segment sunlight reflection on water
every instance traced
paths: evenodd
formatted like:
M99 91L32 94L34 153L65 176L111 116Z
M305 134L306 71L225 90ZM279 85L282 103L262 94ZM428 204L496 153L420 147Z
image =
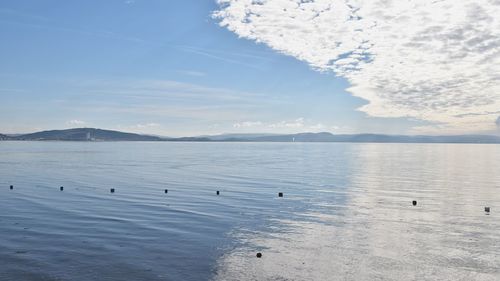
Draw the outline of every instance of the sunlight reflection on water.
M308 213L308 218L296 220L280 219L280 225L272 231L232 235L241 241L243 246L234 249L219 260L216 280L500 280L500 222L496 214L494 218L482 212L482 206L486 204L500 206L500 183L498 174L493 171L499 164L498 147L484 146L479 147L416 145L365 145L360 147L357 162L345 204L340 206L334 202L329 203L319 199L318 205L324 207L320 213ZM254 256L255 252L263 252L263 257L259 259ZM412 199L418 199L417 207L411 206ZM292 229L288 233L282 229Z

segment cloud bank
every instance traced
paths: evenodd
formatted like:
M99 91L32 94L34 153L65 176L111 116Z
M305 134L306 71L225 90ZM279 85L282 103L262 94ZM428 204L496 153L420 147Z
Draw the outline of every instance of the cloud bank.
M500 16L500 0L421 0L417 1L365 0L217 0L221 8L214 13L220 24L240 36L263 43L282 53L293 56L308 63L316 70L333 72L349 81L352 86L346 90L355 95L370 102L358 109L373 117L406 117L429 121L431 125L414 129L423 132L457 132L494 130L500 104Z
M283 133L297 133L305 130L309 132L336 131L349 129L348 127L330 126L320 123L311 123L312 120L301 117L291 120L284 120L272 122L252 121L246 121L235 123L233 124L233 128L238 129L249 130L252 132L275 132L279 131Z

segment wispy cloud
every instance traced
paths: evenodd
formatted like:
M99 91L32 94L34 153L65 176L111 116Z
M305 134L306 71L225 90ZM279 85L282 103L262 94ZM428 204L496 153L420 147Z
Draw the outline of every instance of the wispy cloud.
M70 120L65 123L68 125L75 126L79 126L87 124L85 121L79 120L73 119L75 120Z
M346 78L352 85L347 91L370 102L359 110L376 117L407 117L428 121L435 125L417 128L423 131L436 130L450 132L473 130L490 130L495 127L496 114L478 114L498 111L500 105L500 2L496 0L389 1L383 0L313 0L307 1L285 0L280 1L228 0L217 0L221 7L214 17L221 19L220 24L242 37L265 43L274 49L307 62L315 69L322 71L332 71L337 75Z
M259 118L270 118L269 112L278 104L283 105L283 101L278 98L274 98L262 93L249 92L227 88L208 86L200 84L178 82L170 80L132 79L128 78L124 79L117 78L108 80L104 79L87 79L64 81L70 91L62 91L63 95L54 97L52 101L55 106L62 108L83 119L104 120L93 126L101 126L129 131L151 133L171 136L176 135L197 135L209 132L214 133L233 130L233 124L243 116L252 120ZM151 123L162 124L153 127ZM220 124L216 127L209 127L214 124Z
M233 127L236 128L248 128L252 127L261 126L263 123L260 121L243 121L245 122L241 122L233 124Z
M308 128L312 129L314 131L321 131L326 129L328 127L324 125L325 124L319 123L314 125L313 125Z
M31 18L25 17L26 18L12 19L5 18L0 19L0 23L19 26L41 30L49 30L80 35L113 40L125 41L142 44L151 45L153 44L146 40L136 37L123 35L116 32L105 30L94 30L90 31L80 27L67 27L59 25L47 19L40 17L40 20L32 20L38 18L34 15L31 15ZM2 14L0 11L0 15Z
M110 128L111 129L122 131L138 133L142 134L163 135L166 133L162 125L158 123L154 122L150 122L146 123L142 123L129 125L124 125L120 124L114 127Z
M197 48L190 46L174 46L178 49L182 51L206 57L228 63L240 65L247 67L257 69L261 68L255 63L247 63L246 61L249 57L255 59L260 57L248 55L231 53L231 54L210 50ZM236 56L241 58L232 58ZM242 59L241 57L246 57L246 59Z
M260 132L306 132L313 132L328 131L337 130L341 127L335 126L328 126L324 124L320 123L315 123L302 117L291 120L283 120L275 122L269 121L270 122L256 121L244 121L238 122L233 124L233 128L241 130Z
M275 123L269 124L268 127L273 128L303 128L304 126L304 118L301 117L291 121L282 121Z
M0 92L15 93L20 93L25 92L27 91L22 89L6 88L0 88Z
M161 125L157 123L147 123L145 124L137 124L132 126L132 127L140 129L147 128L151 128L158 127Z
M206 73L198 71L188 70L180 70L176 72L178 72L178 73L190 76L201 77L206 76Z
M265 95L261 93L253 93L224 88L207 86L190 83L186 83L170 80L124 80L102 81L93 81L81 82L77 85L83 88L87 94L89 93L104 96L119 96L122 98L128 98L140 101L162 100L165 101L189 101L197 103L203 102L204 105L211 104L225 104L246 102L247 105L258 103L257 99L263 98ZM270 103L277 101L271 98L267 100Z
M13 17L19 18L27 20L32 20L37 21L46 22L50 21L50 19L46 17L18 10L4 8L0 8L0 14L2 18Z

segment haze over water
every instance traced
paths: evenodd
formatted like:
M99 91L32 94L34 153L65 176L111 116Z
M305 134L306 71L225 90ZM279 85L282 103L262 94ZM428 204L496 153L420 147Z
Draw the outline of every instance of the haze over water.
M500 145L420 144L276 143L46 142L0 142L0 280L500 280ZM484 211L485 205L492 207L489 216ZM277 197L278 192L284 192L284 198ZM417 206L412 206L412 200L418 200ZM262 258L255 257L261 251Z

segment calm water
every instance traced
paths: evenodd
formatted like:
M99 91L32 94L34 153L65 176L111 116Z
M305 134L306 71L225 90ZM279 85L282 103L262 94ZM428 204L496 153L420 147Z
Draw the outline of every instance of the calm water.
M134 143L0 142L0 280L478 280L500 280L500 145L404 144L198 143ZM489 216L484 211L485 205L492 207ZM418 200L418 206L412 206L412 200ZM256 258L256 252L262 252L262 258ZM277 196L278 191L284 193L283 199Z

